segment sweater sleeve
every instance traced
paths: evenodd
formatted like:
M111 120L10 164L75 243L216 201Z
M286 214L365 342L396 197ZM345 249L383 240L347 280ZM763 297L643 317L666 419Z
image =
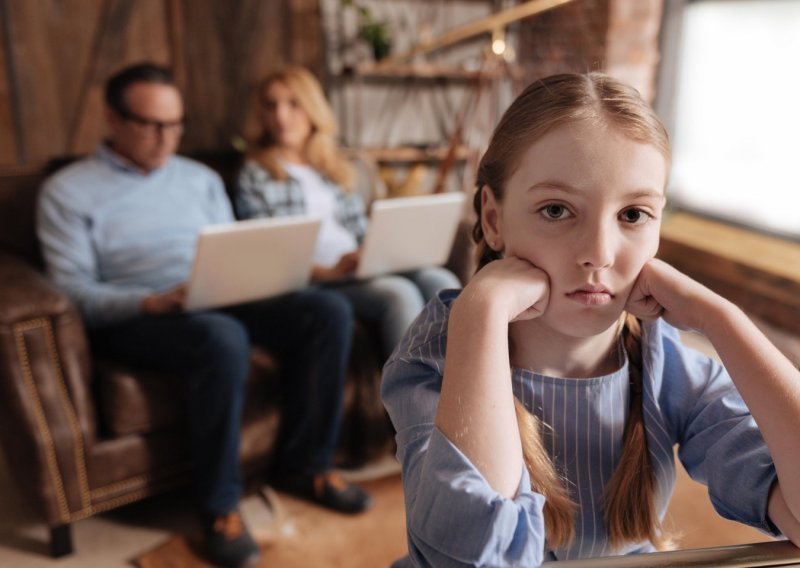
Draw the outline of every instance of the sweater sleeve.
M143 299L149 292L147 288L131 287L123 288L99 281L97 262L91 242L88 217L72 207L64 197L56 178L46 182L38 203L37 220L37 232L48 274L67 295L78 308L87 326L96 327L118 323L134 317L140 313Z

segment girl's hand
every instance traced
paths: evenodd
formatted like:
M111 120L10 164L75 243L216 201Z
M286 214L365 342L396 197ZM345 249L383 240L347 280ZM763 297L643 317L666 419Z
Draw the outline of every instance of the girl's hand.
M544 313L548 304L550 289L549 275L529 262L512 256L490 262L476 273L451 306L448 324L447 348L441 391L435 423L445 436L460 449L482 474L490 486L506 498L513 498L519 486L520 473L524 464L512 390L509 345L509 322L536 318Z
M542 315L547 308L550 288L549 278L546 273L526 260L515 257L508 257L491 262L477 272L464 289L457 302L465 303L480 302L500 310L507 322L533 319Z
M653 259L644 265L627 300L626 310L640 319L654 320L661 316L670 324L681 329L690 329L704 332L706 327L708 308L712 303L722 299L710 290L659 259Z
M142 302L142 312L148 314L161 314L182 311L187 292L187 288L186 284L182 284L174 288L163 292L150 295L144 298Z

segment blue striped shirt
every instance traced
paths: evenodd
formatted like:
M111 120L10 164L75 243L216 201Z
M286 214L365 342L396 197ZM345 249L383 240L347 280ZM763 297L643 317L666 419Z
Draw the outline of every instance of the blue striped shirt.
M445 291L429 303L384 367L382 396L397 432L397 454L402 466L406 508L409 556L397 562L395 567L418 566L456 567L469 566L535 566L546 560L559 560L653 551L651 543L634 543L616 551L609 547L601 502L602 493L619 460L629 401L628 360L623 356L622 368L609 375L586 379L548 377L514 367L511 378L514 395L545 424L543 442L578 506L575 539L568 548L552 550L547 546L542 511L544 497L532 491L528 474L523 469L517 497L508 500L493 490L466 457L434 425L444 366L449 308L458 291ZM672 446L679 443L679 457L692 477L708 486L711 500L720 515L777 534L765 513L769 491L776 476L771 457L753 419L724 368L715 361L681 344L676 330L661 320L643 326L643 391L648 447L657 483L657 507L662 518L676 482Z

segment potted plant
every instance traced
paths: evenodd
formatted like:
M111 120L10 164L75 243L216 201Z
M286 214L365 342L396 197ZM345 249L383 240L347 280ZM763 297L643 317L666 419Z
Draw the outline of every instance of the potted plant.
M385 22L380 22L373 19L367 9L361 8L361 24L359 32L360 37L369 44L372 50L375 60L379 61L388 56L391 50L391 39L388 26Z
M356 4L353 0L341 0L341 7L355 7L358 11L358 37L365 42L369 46L376 61L379 61L389 55L391 48L391 36L388 24L384 21L379 21L374 18L370 9L364 6Z

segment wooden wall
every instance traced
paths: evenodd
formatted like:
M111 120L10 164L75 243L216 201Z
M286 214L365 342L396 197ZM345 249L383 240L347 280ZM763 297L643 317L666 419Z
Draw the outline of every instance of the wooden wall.
M226 147L232 137L245 131L252 118L251 91L262 75L286 62L303 64L321 74L323 61L319 0L0 0L0 170L16 166L37 166L58 155L89 153L103 136L103 87L106 77L128 64L149 60L172 66L184 94L188 121L182 151L212 150Z

